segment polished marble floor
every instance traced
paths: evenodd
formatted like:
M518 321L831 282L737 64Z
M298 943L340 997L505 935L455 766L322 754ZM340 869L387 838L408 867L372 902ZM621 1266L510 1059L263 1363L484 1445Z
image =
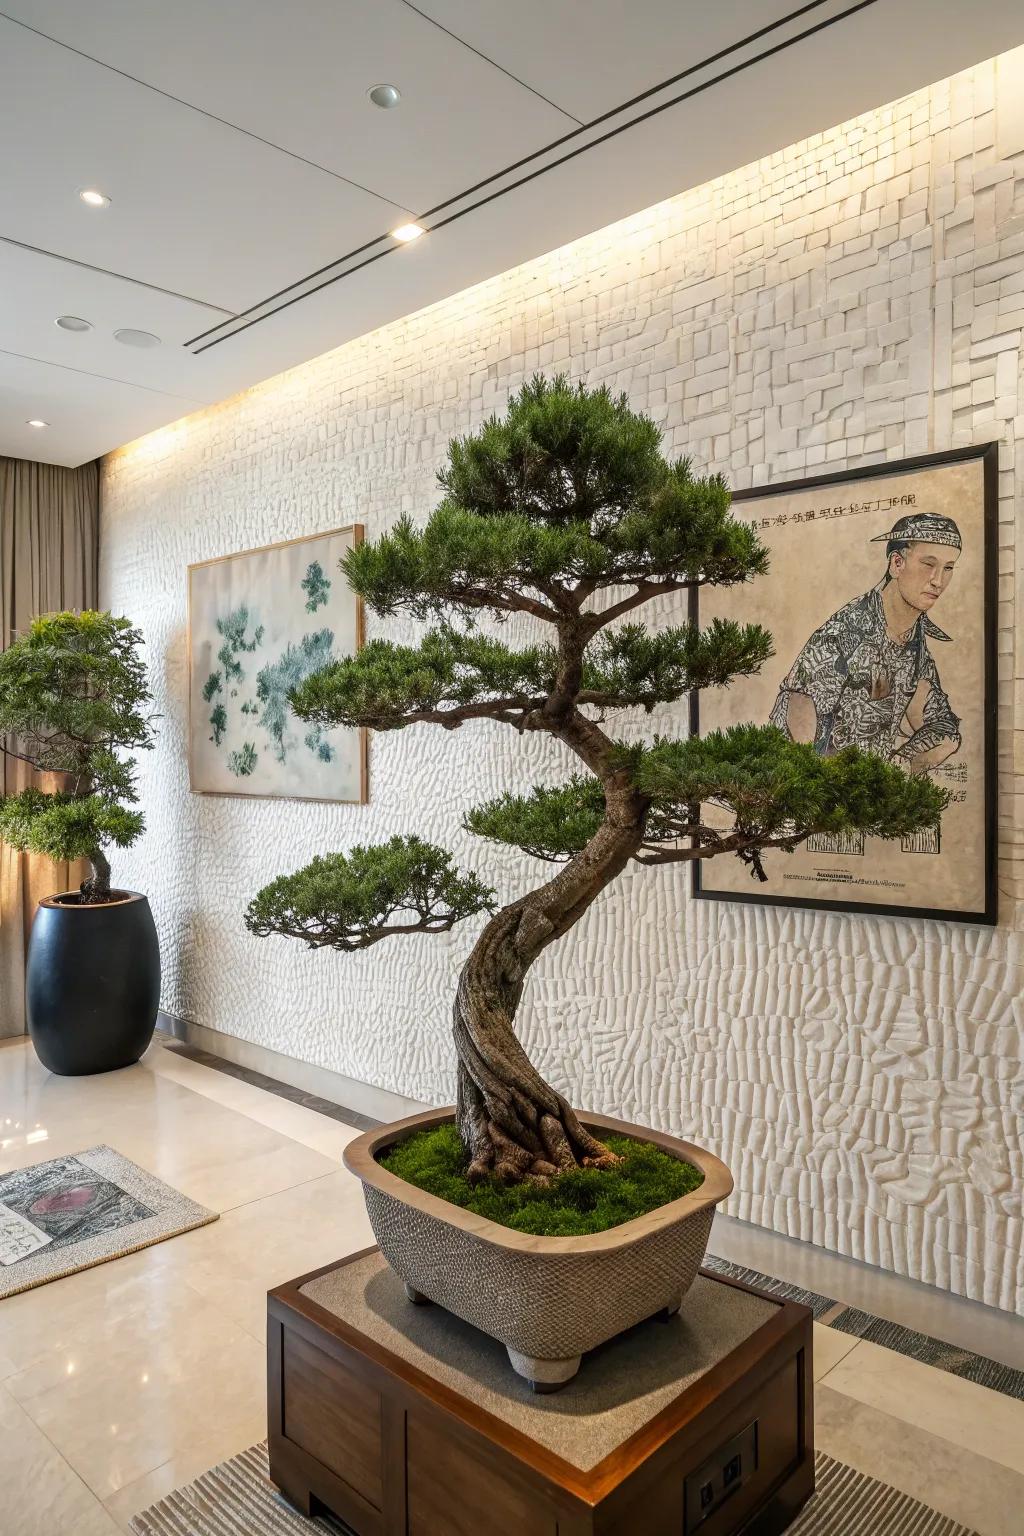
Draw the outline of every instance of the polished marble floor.
M358 1184L338 1166L341 1149L357 1130L187 1058L158 1042L135 1068L93 1079L60 1079L43 1072L27 1043L0 1046L0 1172L105 1141L194 1199L221 1211L220 1221L144 1251L0 1302L0 1522L3 1536L118 1536L136 1511L264 1435L265 1295L267 1288L371 1242ZM816 1434L820 1449L929 1503L986 1536L1020 1536L1024 1529L1024 1403L868 1342L815 1324ZM735 1224L722 1222L712 1244L722 1256L769 1272L1017 1365L1021 1323Z

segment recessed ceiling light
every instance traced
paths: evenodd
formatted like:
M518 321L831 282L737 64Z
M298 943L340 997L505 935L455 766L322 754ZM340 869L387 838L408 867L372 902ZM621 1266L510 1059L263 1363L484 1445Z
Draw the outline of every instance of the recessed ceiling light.
M143 330L128 328L122 328L114 331L114 339L124 345L140 349L151 349L161 345L161 339L154 334Z
M408 243L417 239L426 233L425 229L417 223L411 222L402 225L391 231L393 238L402 243Z
M29 419L26 424L33 428L39 429L48 427L49 423L41 419Z
M71 315L60 315L55 320L55 325L66 331L78 333L87 332L93 328L92 323L85 319Z
M110 197L97 189L93 188L84 188L79 190L79 199L91 207L98 208L107 208L111 202Z
M396 107L401 99L401 93L397 87L392 84L383 83L374 86L368 92L369 99L378 107L386 110Z

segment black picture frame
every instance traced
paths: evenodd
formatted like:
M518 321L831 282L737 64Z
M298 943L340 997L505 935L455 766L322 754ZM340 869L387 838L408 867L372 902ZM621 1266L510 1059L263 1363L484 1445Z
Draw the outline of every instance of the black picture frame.
M883 479L915 471L981 459L983 468L983 593L984 745L983 749L984 817L984 908L970 912L903 905L792 897L769 894L708 890L702 884L702 860L693 861L692 896L701 900L911 918L927 918L968 924L994 926L997 921L998 895L997 872L997 628L998 572L998 442L982 444L855 468L829 474L753 487L733 493L735 504L860 480ZM692 735L700 734L699 692L689 694L689 726ZM690 622L699 623L699 587L694 587L689 598Z

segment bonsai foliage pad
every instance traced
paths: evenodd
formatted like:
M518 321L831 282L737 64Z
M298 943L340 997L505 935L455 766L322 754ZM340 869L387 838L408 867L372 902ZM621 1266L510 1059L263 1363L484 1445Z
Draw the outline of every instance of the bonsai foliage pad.
M738 1532L759 1514L758 1536L784 1530L813 1489L810 1309L701 1272L676 1317L643 1323L585 1356L579 1375L557 1394L538 1396L510 1370L504 1346L439 1307L412 1305L377 1249L372 1249L272 1291L268 1303L270 1476L302 1511L330 1510L361 1536L459 1535L486 1529L490 1535L586 1536L643 1530L646 1536L701 1530L712 1536Z

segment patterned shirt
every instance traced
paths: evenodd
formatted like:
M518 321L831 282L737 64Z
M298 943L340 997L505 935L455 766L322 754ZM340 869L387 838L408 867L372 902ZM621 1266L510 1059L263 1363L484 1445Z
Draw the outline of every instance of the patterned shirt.
M919 755L947 741L960 746L959 722L942 687L928 640L947 641L951 638L922 613L903 642L895 641L888 634L879 586L840 608L811 635L782 683L769 721L787 731L787 712L791 693L807 694L816 708L817 720L814 749L825 756L849 745L872 751L905 767ZM920 726L914 730L905 715L921 683L930 684Z

